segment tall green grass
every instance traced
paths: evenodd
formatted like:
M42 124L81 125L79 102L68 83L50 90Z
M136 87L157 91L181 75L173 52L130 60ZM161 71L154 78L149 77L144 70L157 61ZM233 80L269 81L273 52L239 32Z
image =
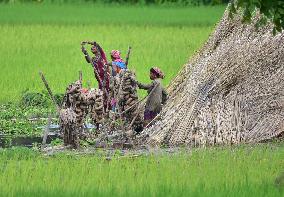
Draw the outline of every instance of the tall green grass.
M122 51L122 56L125 57L126 51L130 44L133 48L130 59L130 68L136 71L137 79L143 82L149 82L148 75L150 67L154 65L162 68L166 75L165 86L173 78L181 67L189 58L205 42L217 21L221 17L224 7L169 8L151 7L115 7L76 5L29 5L10 5L0 4L0 80L0 87L1 91L0 102L17 101L22 91L28 89L32 91L42 91L44 88L39 78L38 71L42 70L46 75L52 89L58 93L63 92L68 84L78 78L78 71L83 70L85 82L89 80L95 83L91 66L86 63L80 49L80 42L84 40L96 40L105 50L107 54L113 49L118 49Z
M74 4L84 4L88 3L93 4L105 4L126 5L160 5L167 6L171 5L180 6L188 6L209 5L213 5L224 4L229 3L229 0L0 0L0 3L32 3L30 2L45 4L45 3L50 4L69 4L67 3Z
M265 145L253 147L223 148L214 148L200 150L194 149L188 153L182 152L171 155L167 154L152 154L148 156L134 157L125 156L121 157L117 155L106 160L104 154L98 154L86 156L79 156L63 154L51 157L45 157L27 150L4 150L0 151L0 196L279 196L283 196L284 189L275 184L275 179L284 171L284 149L282 143L277 146Z
M6 23L11 24L36 24L83 25L93 24L122 25L138 25L147 26L151 25L160 26L192 26L196 27L213 26L219 19L222 16L225 6L219 6L209 7L205 6L195 7L171 7L149 6L122 6L89 4L81 4L77 5L71 4L64 4L60 5L48 4L41 5L31 4L0 4L0 24Z

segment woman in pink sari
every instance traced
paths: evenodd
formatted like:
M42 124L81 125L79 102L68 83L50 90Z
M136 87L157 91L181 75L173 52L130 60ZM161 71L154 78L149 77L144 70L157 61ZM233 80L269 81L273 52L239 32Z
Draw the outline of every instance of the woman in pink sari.
M95 78L97 79L99 88L101 90L104 92L104 106L105 110L108 108L109 104L108 105L109 85L109 80L110 75L108 66L107 65L107 60L105 54L103 50L99 45L98 43L94 42L83 42L81 43L82 47L82 52L84 53L86 61L91 64L94 70ZM87 51L84 46L84 44L92 44L91 51L94 55L93 57L90 57Z
M103 86L105 86L105 88L107 91L108 93L109 89L109 70L107 66L104 66L107 64L107 60L104 52L102 48L95 42L87 42L88 44L92 44L91 51L94 55L94 57L90 57L87 51L84 47L84 42L82 42L82 52L84 53L86 61L89 63L91 63L94 69L94 73L99 85L99 89L103 90Z

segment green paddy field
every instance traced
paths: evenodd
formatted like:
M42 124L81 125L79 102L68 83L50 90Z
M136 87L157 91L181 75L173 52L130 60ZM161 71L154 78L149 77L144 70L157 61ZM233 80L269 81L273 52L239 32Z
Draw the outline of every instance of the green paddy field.
M90 81L96 86L92 69L90 65L86 63L80 48L80 42L84 40L96 41L103 47L109 58L109 52L113 49L120 49L123 57L125 57L128 46L133 48L130 59L130 68L136 71L137 79L143 82L149 82L149 68L153 66L161 67L166 76L163 85L167 85L180 69L208 38L223 13L225 6L209 7L159 7L155 6L149 7L108 6L88 4L89 5L79 4L75 5L69 4L60 5L48 4L43 5L35 4L0 4L0 81L0 103L11 101L16 102L23 91L28 90L34 92L41 92L44 88L37 73L41 70L45 73L52 89L56 93L63 93L67 85L77 79L79 70L83 70L84 82Z
M108 55L112 49L120 49L124 58L128 47L133 46L130 61L130 68L135 71L139 82L149 82L149 67L160 66L165 73L164 86L168 85L179 70L204 44L225 10L225 6L209 7L125 6L82 4L0 4L0 107L0 131L13 135L41 135L42 130L37 127L47 123L43 121L36 125L27 120L33 117L46 117L48 113L54 109L22 106L18 104L23 91L42 92L44 88L37 72L43 71L54 93L64 93L66 86L78 78L78 71L83 70L84 85L89 81L96 86L91 66L86 63L80 48L80 42L84 40L98 41ZM45 155L39 152L37 144L31 149L14 147L6 149L0 148L0 196L100 196L225 196L275 196L284 197L284 146L283 141L265 144L195 149L182 148L178 150L158 149L139 151L104 150L98 149L89 154L75 151L69 151L57 154ZM146 93L140 92L140 96Z
M77 155L70 153L59 154L52 156L45 156L34 151L26 149L0 150L0 196L106 196L201 196L220 196L224 197L231 196L248 196L271 196L280 197L284 195L284 160L284 149L283 145L275 143L255 146L230 147L184 150L172 153L166 153L166 151L152 151L140 155L134 152L122 155L120 151L110 153L98 150L90 155Z

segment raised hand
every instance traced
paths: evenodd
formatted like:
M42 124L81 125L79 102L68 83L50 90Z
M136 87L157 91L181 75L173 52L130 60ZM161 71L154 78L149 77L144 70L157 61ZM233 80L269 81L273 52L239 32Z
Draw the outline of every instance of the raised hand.
M82 45L81 49L84 54L87 54L87 51Z

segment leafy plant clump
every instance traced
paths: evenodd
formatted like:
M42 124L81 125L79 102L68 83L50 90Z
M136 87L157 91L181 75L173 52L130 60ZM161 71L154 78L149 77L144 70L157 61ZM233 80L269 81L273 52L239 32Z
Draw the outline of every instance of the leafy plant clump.
M230 7L230 17L232 17L236 13L238 9L242 8L244 9L243 14L243 22L251 22L251 20L256 9L257 8L263 16L261 17L256 25L258 27L263 25L267 23L267 19L271 21L274 25L273 32L274 36L277 32L281 32L284 28L284 1L282 0L236 0L231 2Z
M48 94L46 91L38 92L31 92L27 90L28 91L23 92L21 97L20 104L23 107L42 107L46 108L52 105ZM58 105L60 105L62 102L64 94L58 93L60 94L55 94L54 97Z
M47 125L47 120L48 114L55 114L55 108L51 106L47 107L37 106L25 106L25 108L22 104L9 103L5 104L0 104L0 133L8 134L13 136L26 135L37 135L37 136L42 134L42 126Z
M25 91L22 95L20 103L23 107L28 107L32 106L37 107L35 106L42 107L47 107L49 104L48 98L46 94L42 93L34 92Z

